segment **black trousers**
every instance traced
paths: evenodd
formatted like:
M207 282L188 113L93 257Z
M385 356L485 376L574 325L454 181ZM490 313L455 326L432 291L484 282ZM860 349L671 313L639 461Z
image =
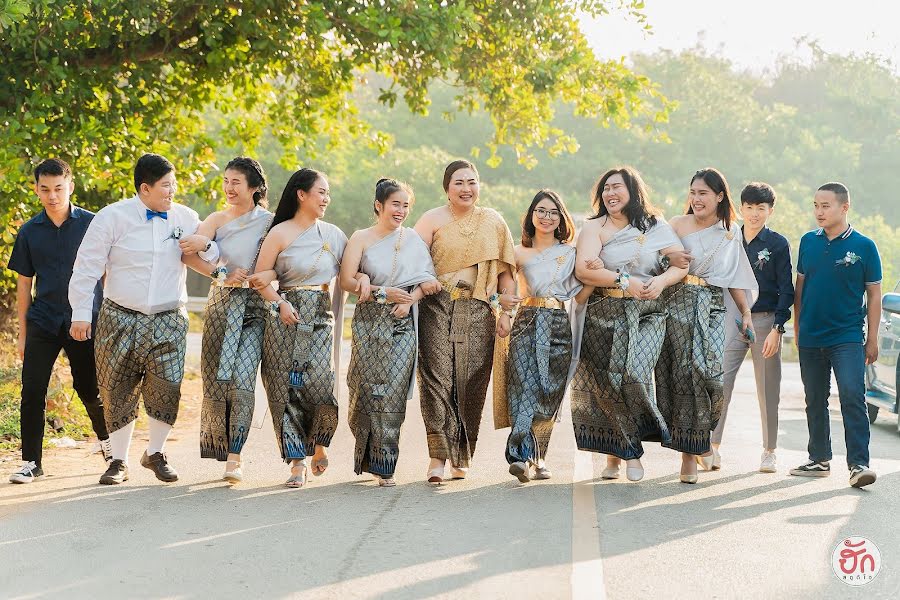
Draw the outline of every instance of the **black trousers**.
M46 395L53 366L61 349L65 352L71 367L74 388L85 407L96 435L102 440L108 438L97 382L93 340L77 341L71 338L64 326L54 335L29 322L27 329L22 374L22 388L20 417L23 461L33 461L40 467L42 455L42 444L45 425Z

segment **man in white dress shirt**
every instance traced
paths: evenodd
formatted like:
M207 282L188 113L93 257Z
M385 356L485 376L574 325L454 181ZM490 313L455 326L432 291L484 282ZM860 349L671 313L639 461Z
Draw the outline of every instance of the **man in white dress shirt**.
M211 263L218 258L218 249L214 242L194 233L200 222L196 211L172 202L177 188L173 164L163 157L155 154L144 154L133 169L136 196L107 206L98 212L87 231L77 254L69 287L69 299L72 309L71 335L76 341L91 338L91 308L95 283L105 275L104 298L97 321L95 340L95 354L99 386L112 448L112 460L99 482L105 484L118 484L128 479L128 455L141 395L149 418L149 443L140 464L153 471L160 481L170 482L178 480L177 472L169 465L163 451L166 440L177 417L184 366L188 320L184 306L187 301L185 268L181 260L183 254L197 253Z

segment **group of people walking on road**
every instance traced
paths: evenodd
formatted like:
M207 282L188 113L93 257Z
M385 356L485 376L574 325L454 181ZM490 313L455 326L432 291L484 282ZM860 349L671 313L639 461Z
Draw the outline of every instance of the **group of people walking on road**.
M291 468L285 485L297 489L329 469L327 450L337 427L343 308L348 293L356 296L347 382L355 473L371 473L380 486L393 487L406 408L417 380L430 460L425 477L432 484L465 477L472 465L489 384L493 380L493 424L510 429L506 450L509 472L521 482L552 477L547 451L568 386L577 448L608 455L602 478L615 478L642 479L644 442L656 442L681 453L680 481L693 485L701 469L721 469L720 443L737 372L749 348L753 358L763 435L760 471L775 473L782 337L793 306L810 433L809 462L790 471L795 476L828 476L831 451L827 405L831 369L838 380L852 486L869 485L877 476L869 467L864 368L876 358L881 269L876 245L848 225L849 191L840 183L823 184L813 199L818 229L802 237L794 290L789 243L765 225L777 202L771 186L751 182L740 194L741 227L727 181L716 168L701 169L690 177L686 213L666 221L652 204L640 173L632 167L611 168L599 178L591 194L592 212L578 232L563 199L551 189L539 190L524 212L518 246L501 214L479 204L480 178L474 163L458 159L447 166L442 180L447 203L427 210L412 229L405 225L415 200L412 188L397 179L378 179L371 203L375 224L349 236L324 219L331 197L327 175L305 167L290 175L274 213L268 210L268 179L257 160L237 156L222 172L226 206L201 222L196 212L174 202L177 186L174 166L161 155L144 154L134 168L135 195L92 214L68 202L74 187L71 170L61 159L44 160L35 170L35 190L45 208L20 229L8 267L19 274L19 351L23 358L22 428L24 464L9 480L24 484L44 475L40 452L48 377L60 348L69 356L76 390L87 408L108 464L99 482L114 485L129 479L129 451L141 397L149 420L149 444L139 463L167 483L179 479L163 449L178 414L186 346L186 266L212 279L202 337L201 457L225 462L224 480L242 480L241 452L252 428L258 369L261 373L281 457Z

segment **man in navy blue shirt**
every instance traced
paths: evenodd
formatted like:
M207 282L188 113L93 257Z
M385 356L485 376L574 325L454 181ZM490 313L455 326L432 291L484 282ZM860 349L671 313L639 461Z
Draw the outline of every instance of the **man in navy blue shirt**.
M7 268L18 273L17 294L18 322L18 352L23 362L20 418L23 466L9 477L12 483L29 483L42 475L42 445L45 422L46 394L53 366L61 350L65 351L70 364L74 387L85 407L106 459L110 460L111 454L95 370L93 340L75 341L69 335L71 310L68 299L68 286L78 248L94 215L69 203L74 188L70 166L60 159L48 159L39 164L34 172L36 192L44 209L20 228ZM93 317L95 321L103 295L99 282L95 290ZM33 281L36 277L35 294L32 298Z
M776 473L776 455L778 424L778 409L780 401L782 338L794 299L790 251L788 240L767 226L767 222L775 209L776 196L772 187L765 183L754 182L746 185L741 194L741 212L744 222L742 229L744 246L759 286L759 295L752 308L753 327L758 337L752 342L744 336L735 336L726 348L723 361L724 379L724 407L718 424L712 435L713 463L709 466L705 461L702 466L714 468L718 466L718 451L737 374L749 348L753 363L762 428L763 449L759 472Z
M852 228L848 223L849 190L842 183L826 183L815 193L814 210L819 229L805 234L801 240L797 270L795 310L795 330L805 394L809 436L809 462L791 470L792 475L815 477L829 476L832 456L828 404L832 369L837 380L851 486L861 487L874 483L877 474L869 468L870 429L865 398L865 365L875 362L878 356L877 333L881 309L881 262L875 243ZM867 333L863 336L863 327L867 321Z

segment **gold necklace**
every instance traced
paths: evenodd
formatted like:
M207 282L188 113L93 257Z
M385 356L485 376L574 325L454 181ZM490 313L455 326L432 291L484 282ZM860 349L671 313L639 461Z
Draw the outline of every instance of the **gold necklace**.
M449 200L447 205L455 223L458 223L460 234L467 238L473 236L476 230L476 228L471 224L477 207L473 207L469 214L464 218L465 226L462 220L457 217L455 212L453 209L452 204ZM466 226L470 226L467 231Z
M388 288L393 286L397 268L398 260L398 256L402 243L404 231L403 227L401 226L397 241L394 246L394 250L392 268L391 274L388 283Z
M314 273L321 258L324 253L328 252L340 267L340 262L331 250L330 246L327 241L323 241L322 245L311 268L304 274L297 285L303 285L306 280ZM316 226L315 222L311 227Z

